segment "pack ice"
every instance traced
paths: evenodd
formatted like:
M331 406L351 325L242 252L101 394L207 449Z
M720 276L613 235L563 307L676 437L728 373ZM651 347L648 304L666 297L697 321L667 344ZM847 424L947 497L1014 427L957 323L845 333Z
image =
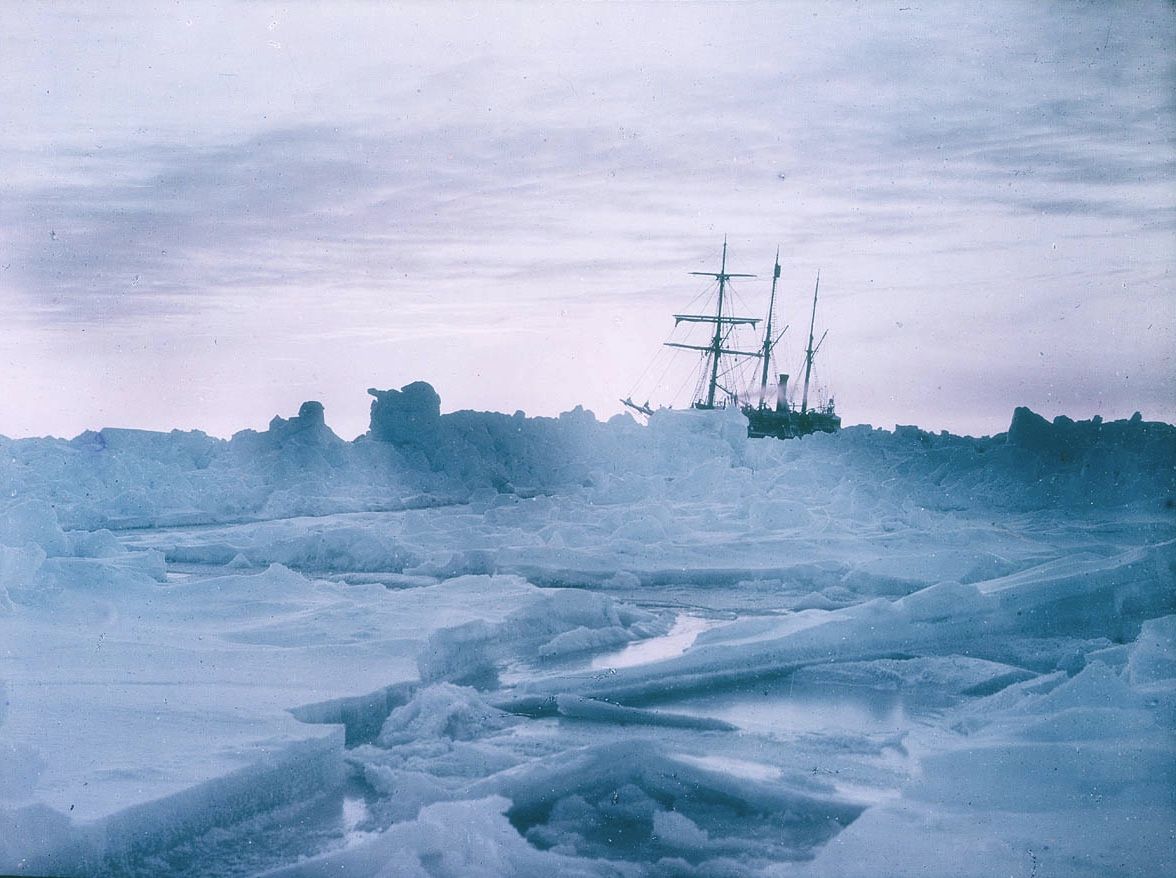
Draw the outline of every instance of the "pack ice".
M748 440L738 412L657 412L644 427L623 416L602 423L581 409L553 419L441 410L437 392L423 382L373 392L371 430L351 443L333 434L318 403L226 442L203 434L106 429L72 438L0 441L0 873L45 875L374 875L1147 876L1176 873L1172 827L1176 825L1176 427L1143 421L1050 421L1018 408L1007 433L982 439L860 426L792 441Z

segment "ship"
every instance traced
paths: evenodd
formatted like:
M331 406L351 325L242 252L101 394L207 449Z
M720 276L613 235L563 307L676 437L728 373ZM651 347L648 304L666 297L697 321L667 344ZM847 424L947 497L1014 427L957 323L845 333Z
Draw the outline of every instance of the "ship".
M836 412L834 397L830 396L810 407L809 398L814 360L827 335L827 331L815 341L816 313L820 284L819 271L815 283L803 369L803 387L799 406L789 400L789 374L779 372L773 391L768 388L774 352L788 326L776 334L774 324L777 286L781 273L778 249L775 259L766 318L739 316L731 312L729 286L732 278L750 278L756 275L728 272L727 267L727 243L724 239L719 272L690 272L717 281L717 299L714 312L706 314L674 314L675 328L684 323L713 325L714 329L707 345L668 341L666 347L688 350L701 354L701 369L692 409L711 410L738 406L748 420L748 437L790 439L818 432L833 433L841 428L841 418ZM736 371L723 368L723 361L759 360L758 386L729 386ZM733 333L741 327L758 328L762 321L763 328L759 344L751 350L741 350L734 344ZM654 413L649 404L636 404L630 396L621 400L623 405L647 416Z

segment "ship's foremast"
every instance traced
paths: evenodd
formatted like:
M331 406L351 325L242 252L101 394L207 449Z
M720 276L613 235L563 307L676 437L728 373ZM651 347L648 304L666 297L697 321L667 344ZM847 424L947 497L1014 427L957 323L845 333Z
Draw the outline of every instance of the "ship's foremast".
M754 327L759 323L759 318L728 316L723 314L728 282L731 278L750 278L756 275L726 272L727 242L724 238L720 269L718 273L706 272L691 272L692 275L710 277L718 281L718 298L715 315L681 314L675 315L675 325L685 322L715 324L711 344L706 346L669 342L664 345L671 347L705 352L710 360L710 375L705 400L699 400L694 403L696 408L711 409L715 408L715 398L719 383L719 363L722 355L757 357L761 355L759 351L740 351L724 347L725 337L735 325L749 325Z

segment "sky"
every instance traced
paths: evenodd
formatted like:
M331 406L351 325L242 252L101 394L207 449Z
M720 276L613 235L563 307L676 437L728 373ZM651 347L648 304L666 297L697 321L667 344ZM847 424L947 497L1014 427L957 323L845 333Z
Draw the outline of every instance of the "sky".
M740 305L758 317L766 309L773 257L781 249L778 323L788 323L777 370L798 374L815 274L821 274L817 376L847 423L907 424L979 435L1003 431L1018 404L1051 416L1176 419L1176 7L1168 3L937 3L901 2L396 4L320 3L0 3L0 435L71 435L105 426L200 429L222 437L293 413L308 398L324 402L328 424L347 439L367 429L369 389L429 381L444 407L551 415L582 405L604 418L621 411L620 398L688 406L693 353L663 363L673 318L702 293L727 238L731 270L758 274L734 286Z

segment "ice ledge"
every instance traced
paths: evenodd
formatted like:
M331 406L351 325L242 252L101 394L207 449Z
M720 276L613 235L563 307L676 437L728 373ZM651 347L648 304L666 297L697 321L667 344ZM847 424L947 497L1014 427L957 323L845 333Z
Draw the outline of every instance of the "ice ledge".
M223 823L292 801L314 797L341 787L344 777L344 732L341 727L307 727L302 737L253 742L245 748L253 758L247 765L170 794L91 819L71 817L70 813L40 804L0 810L0 869L15 874L99 874L109 871L112 863L155 853L185 837L195 836Z

